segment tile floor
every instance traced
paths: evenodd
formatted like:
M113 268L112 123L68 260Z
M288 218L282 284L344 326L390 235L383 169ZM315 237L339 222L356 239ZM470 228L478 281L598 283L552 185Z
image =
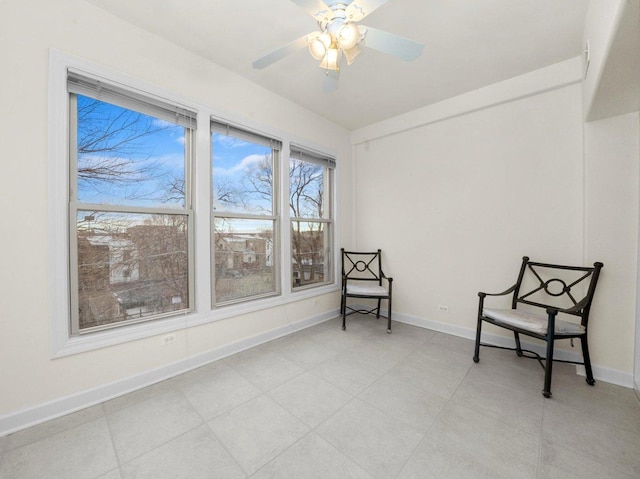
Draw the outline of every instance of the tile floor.
M395 322L393 335L387 335L384 322L355 315L349 318L348 331L342 332L337 319L288 336L136 392L0 439L0 479L45 478L115 479L132 478L254 478L386 478L640 478L640 404L633 391L601 382L590 388L570 365L558 364L554 372L553 399L545 400L540 393L544 373L535 361L517 358L513 353L483 347L479 364L472 363L473 342Z

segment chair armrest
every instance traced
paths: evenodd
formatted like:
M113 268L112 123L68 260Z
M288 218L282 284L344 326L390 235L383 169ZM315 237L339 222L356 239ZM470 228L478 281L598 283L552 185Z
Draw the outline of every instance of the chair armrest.
M500 293L490 293L480 292L478 293L479 299L478 316L479 318L483 316L484 301L487 296L501 296L506 295L513 292L517 288L517 284L515 284L508 289Z
M518 284L515 284L508 289L502 292L498 293L491 293L479 292L478 295L481 299L487 296L500 296L505 295L511 293L516 289L517 285Z

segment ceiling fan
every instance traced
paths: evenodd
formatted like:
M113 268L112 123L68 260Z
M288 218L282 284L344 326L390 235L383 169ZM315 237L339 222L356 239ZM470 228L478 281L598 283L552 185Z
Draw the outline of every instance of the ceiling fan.
M356 23L390 0L290 0L316 19L319 30L299 38L254 61L252 65L254 69L262 69L295 52L307 47L313 57L320 62L320 67L325 70L324 87L325 92L337 90L340 67L343 56L348 65L352 64L364 46L395 56L406 61L415 60L422 52L424 44L387 32Z

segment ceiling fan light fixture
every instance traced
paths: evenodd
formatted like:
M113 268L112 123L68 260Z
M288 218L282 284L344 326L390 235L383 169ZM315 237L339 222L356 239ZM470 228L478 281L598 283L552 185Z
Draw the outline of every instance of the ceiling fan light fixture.
M326 69L326 70L339 71L339 59L340 51L336 47L332 48L329 48L325 56L320 64L320 67Z
M331 37L328 33L324 32L325 33L316 32L316 34L309 37L309 49L310 53L315 59L319 61L323 59L326 55L331 45L332 41Z
M355 45L355 46L349 49L347 49L343 50L344 55L348 65L351 65L360 54L363 50L357 45Z
M360 32L357 25L350 23L345 23L339 28L337 35L337 42L340 47L345 50L350 49L354 47L359 43L360 39Z

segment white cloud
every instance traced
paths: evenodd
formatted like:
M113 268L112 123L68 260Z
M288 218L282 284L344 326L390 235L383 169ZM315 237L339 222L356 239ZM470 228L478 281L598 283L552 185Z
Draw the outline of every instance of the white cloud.
M230 168L214 167L214 174L222 176L229 176L244 172L250 169L264 160L265 156L262 154L253 154L243 158L242 160Z

